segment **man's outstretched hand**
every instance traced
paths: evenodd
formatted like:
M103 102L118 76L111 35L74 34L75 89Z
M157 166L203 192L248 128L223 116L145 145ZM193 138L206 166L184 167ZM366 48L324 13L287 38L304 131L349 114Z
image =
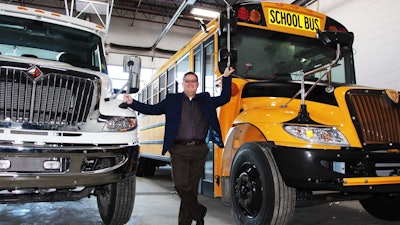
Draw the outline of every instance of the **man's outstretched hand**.
M129 105L132 104L133 100L131 96L129 94L125 94L123 97L123 102L124 102Z

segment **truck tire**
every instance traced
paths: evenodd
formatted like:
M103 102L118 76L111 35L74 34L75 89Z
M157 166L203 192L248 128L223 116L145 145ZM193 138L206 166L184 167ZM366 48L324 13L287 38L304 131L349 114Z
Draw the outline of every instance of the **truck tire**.
M272 154L271 148L267 143L255 142L251 142L241 146L234 158L231 168L230 184L231 202L231 208L236 224L245 225L283 225L288 224L293 217L295 208L296 195L295 188L287 187L282 178Z
M400 219L399 209L400 205L400 195L380 194L382 195L374 195L369 198L360 200L360 202L364 209L371 215L377 218L388 221L399 221Z
M126 224L129 220L131 216L134 206L136 186L136 175L122 181L106 185L101 186L99 190L96 191L97 195L97 201L99 213L105 225L121 225Z

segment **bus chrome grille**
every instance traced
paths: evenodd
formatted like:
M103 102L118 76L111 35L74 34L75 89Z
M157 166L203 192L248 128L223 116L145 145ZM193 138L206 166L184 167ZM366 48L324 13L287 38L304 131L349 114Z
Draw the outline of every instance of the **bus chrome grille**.
M92 107L93 101L93 96L97 81L63 74L53 73L44 74L36 78L31 75L25 70L21 68L2 66L0 69L0 119L1 123L15 122L27 124L35 124L68 125L75 126L85 122Z
M352 90L347 93L346 99L349 108L351 116L358 133L362 139L362 145L389 144L389 147L399 147L400 141L400 106L396 99L392 100L388 96L385 91L379 90Z

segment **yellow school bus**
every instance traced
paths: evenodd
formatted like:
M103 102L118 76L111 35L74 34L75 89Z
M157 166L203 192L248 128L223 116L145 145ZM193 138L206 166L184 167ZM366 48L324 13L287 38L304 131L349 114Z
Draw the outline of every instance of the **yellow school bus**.
M306 206L330 201L359 200L361 204L371 215L384 220L394 221L400 219L398 211L400 204L400 113L399 92L395 90L366 87L356 85L352 47L354 36L339 22L321 13L294 5L271 2L240 3L228 8L206 26L206 30L198 33L159 70L138 96L140 101L150 104L155 104L164 99L166 94L182 91L182 77L185 72L192 71L199 75L200 85L199 91L206 91L213 95L219 95L221 84L219 78L227 65L235 68L230 102L218 109L218 113L225 145L222 149L209 142L210 149L200 189L202 194L218 197L225 204L231 206L236 224L288 224L297 206ZM160 156L164 126L164 116L152 116L140 115L139 120L141 149L140 176L153 175L156 166L169 163L169 155Z

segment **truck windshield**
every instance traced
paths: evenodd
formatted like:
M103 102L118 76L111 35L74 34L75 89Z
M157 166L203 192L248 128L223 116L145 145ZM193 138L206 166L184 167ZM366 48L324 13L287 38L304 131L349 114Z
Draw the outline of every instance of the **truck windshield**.
M318 67L328 63L335 59L336 51L325 46L316 39L265 30L243 27L239 27L232 39L232 44L233 48L237 49L237 61L236 70L238 75L248 79L265 80L301 80L305 72L310 71ZM342 52L342 57L338 65L331 70L332 74L332 81L340 83L355 83L352 51ZM323 75L323 71L305 79L314 81ZM325 76L322 80L327 80Z
M92 70L105 72L105 63L103 53L101 38L93 33L88 32L72 28L50 23L7 16L0 16L0 55L30 57L63 62L78 67L91 69Z

